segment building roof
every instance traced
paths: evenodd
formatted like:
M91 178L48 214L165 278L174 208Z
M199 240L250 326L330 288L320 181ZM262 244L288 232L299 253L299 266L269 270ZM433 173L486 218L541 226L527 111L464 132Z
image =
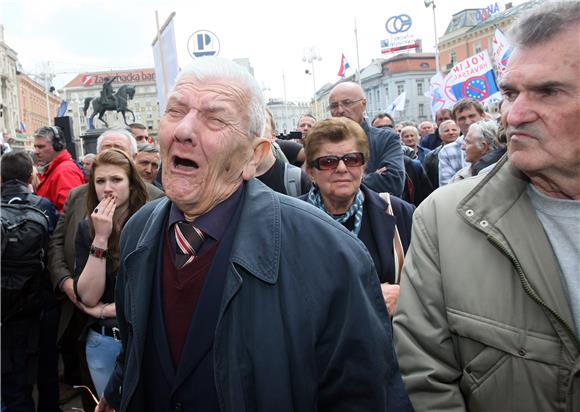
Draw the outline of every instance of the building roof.
M155 70L152 68L145 68L141 69L119 70L113 71L87 72L79 74L63 87L65 89L69 88L88 87L92 87L98 84L102 84L105 77L120 76L112 83L115 84L138 83L155 81Z
M477 15L482 9L466 9L454 14L453 17L440 41L444 41L453 38L457 35L461 35L472 32L478 31L488 26L494 26L507 19L513 18L521 13L542 3L544 0L531 0L509 8L498 13L494 14L483 20L478 19Z

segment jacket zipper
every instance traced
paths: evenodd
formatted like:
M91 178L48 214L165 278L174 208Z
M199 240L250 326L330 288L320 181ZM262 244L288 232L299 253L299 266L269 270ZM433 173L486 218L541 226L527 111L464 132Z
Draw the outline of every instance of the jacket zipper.
M562 317L549 307L535 292L529 285L529 283L517 258L501 244L501 242L490 235L487 236L490 242L510 259L516 268L521 283L525 291L534 301L547 310L560 322L572 339L577 349L580 350L580 344L574 332Z

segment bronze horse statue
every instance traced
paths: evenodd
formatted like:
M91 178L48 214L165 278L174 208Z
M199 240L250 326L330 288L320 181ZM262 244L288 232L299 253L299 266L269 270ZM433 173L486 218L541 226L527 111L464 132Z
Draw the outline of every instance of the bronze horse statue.
M128 125L125 114L128 112L133 116L133 122L135 122L135 115L128 107L128 100L134 99L135 91L135 86L127 85L122 85L114 95L115 105L108 102L104 103L101 97L90 98L92 97L85 98L83 112L86 117L87 113L87 109L92 102L93 111L88 122L91 128L93 128L93 118L98 114L99 114L98 118L104 123L107 128L109 127L107 122L102 118L106 111L112 111L121 112L125 124Z

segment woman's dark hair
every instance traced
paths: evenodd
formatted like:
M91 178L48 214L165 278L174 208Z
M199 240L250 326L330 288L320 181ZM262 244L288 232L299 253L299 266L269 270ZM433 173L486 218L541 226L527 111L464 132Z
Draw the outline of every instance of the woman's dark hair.
M87 216L89 216L99 203L96 192L94 175L97 167L104 165L111 165L120 167L125 173L129 181L129 195L127 211L126 215L122 217L117 215L117 212L113 217L113 229L108 241L108 250L113 266L114 273L118 270L119 264L119 242L121 230L129 218L147 202L148 196L145 184L137 171L131 158L124 152L117 149L109 149L101 152L97 155L91 169L88 182L87 201ZM95 234L91 218L89 218L90 233L93 238Z

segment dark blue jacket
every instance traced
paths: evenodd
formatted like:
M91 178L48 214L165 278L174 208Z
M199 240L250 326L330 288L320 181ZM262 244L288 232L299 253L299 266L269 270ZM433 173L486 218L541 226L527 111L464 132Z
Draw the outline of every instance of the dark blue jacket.
M3 182L1 186L2 194L2 203L9 203L13 198L18 198L25 202L28 202L45 213L49 221L49 234L51 235L55 227L58 220L59 214L54 204L49 200L43 197L36 195L31 192L26 184L18 180L10 180L6 182Z
M371 258L358 239L324 213L301 201L274 192L254 178L248 182L225 276L225 284L213 341L213 364L220 411L308 411L321 410L344 411L400 411L411 410L396 363L389 320ZM164 198L145 205L126 225L121 238L121 266L117 281L116 306L123 347L104 395L116 409L122 411L145 411L142 369L145 339L150 320L148 316L157 269L157 262L170 201Z
M366 174L363 181L365 185L377 192L387 192L401 198L403 191L405 176L405 172L403 160L403 155L399 135L389 128L377 128L370 126L365 119L361 126L362 126L368 138L370 155L366 167ZM374 171L386 166L386 170L379 174Z

